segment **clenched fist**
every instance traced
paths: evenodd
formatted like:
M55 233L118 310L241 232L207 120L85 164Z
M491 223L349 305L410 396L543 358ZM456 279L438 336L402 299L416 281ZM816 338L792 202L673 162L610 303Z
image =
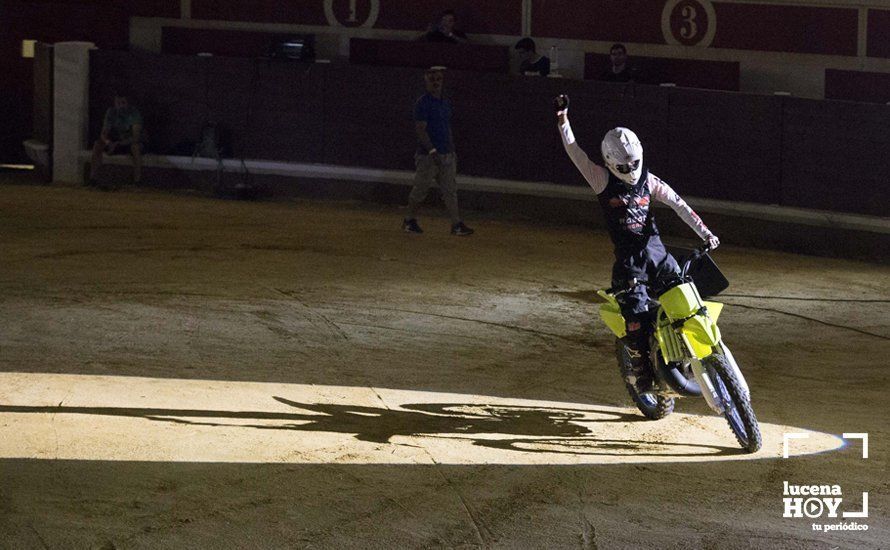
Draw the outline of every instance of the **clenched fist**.
M569 106L569 98L567 94L562 94L553 99L553 103L555 111L559 113L567 110Z
M712 233L707 238L707 244L710 251L715 250L720 245L720 241L718 237Z

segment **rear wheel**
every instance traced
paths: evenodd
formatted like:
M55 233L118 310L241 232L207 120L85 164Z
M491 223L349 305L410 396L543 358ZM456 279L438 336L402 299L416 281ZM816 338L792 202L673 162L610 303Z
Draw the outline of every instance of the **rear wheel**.
M631 384L625 383L627 391L637 407L644 416L651 420L658 420L663 418L672 413L674 408L674 398L666 397L652 393L639 393L635 387Z
M658 420L663 418L672 413L674 408L674 399L653 393L649 392L645 393L640 393L633 384L625 383L626 388L633 402L644 416L651 420ZM630 360L624 345L620 340L616 340L616 353L620 369Z
M762 439L758 423L750 402L746 397L725 356L718 354L713 354L702 361L708 372L724 408L724 415L740 446L749 453L754 453L762 447Z

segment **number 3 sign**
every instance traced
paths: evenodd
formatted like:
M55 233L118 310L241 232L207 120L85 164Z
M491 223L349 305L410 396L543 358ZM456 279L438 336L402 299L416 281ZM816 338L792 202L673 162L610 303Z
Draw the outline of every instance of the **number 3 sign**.
M667 44L706 47L710 45L716 32L716 17L713 5L710 0L667 0L662 13L662 31Z

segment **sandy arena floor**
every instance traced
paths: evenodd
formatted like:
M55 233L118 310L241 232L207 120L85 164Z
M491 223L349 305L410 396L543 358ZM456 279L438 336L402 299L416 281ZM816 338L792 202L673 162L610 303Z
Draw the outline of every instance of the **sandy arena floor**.
M113 193L71 188L1 185L0 195L0 548L384 548L451 547L540 548L886 548L890 539L888 461L890 321L890 268L724 246L713 255L731 281L720 326L748 378L766 443L754 457L741 454L727 426L698 400L681 400L671 418L649 423L632 409L615 366L612 339L597 317L591 291L608 283L612 252L604 233L470 218L476 236L452 238L442 217L424 216L422 237L400 232L401 211L388 207L325 202L243 203L131 190ZM838 484L844 493L840 511L859 511L868 492L868 518L783 518L783 484ZM868 531L818 532L812 524L868 524ZM790 445L790 458L780 458L784 432L809 433ZM869 458L862 459L863 441L839 439L844 432L868 433Z

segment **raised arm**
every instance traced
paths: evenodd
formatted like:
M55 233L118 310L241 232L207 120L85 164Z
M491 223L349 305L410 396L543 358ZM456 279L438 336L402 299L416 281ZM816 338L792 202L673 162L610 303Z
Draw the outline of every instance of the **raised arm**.
M569 157L595 193L599 194L605 189L608 182L608 175L605 168L591 161L586 153L577 144L568 119L568 96L561 95L556 98L554 103L558 119L558 126L564 147Z
M649 173L649 177L650 191L653 198L658 201L669 206L689 227L693 229L700 238L708 242L712 249L716 249L719 244L719 240L708 228L701 219L688 205L669 185L653 174Z

